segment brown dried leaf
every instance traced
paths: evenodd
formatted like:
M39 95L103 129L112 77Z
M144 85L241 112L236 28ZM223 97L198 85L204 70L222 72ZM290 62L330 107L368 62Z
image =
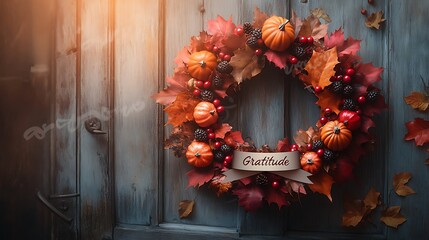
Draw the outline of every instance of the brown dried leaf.
M253 24L252 24L254 28L257 28L262 29L262 27L266 19L270 18L269 17L266 13L261 11L258 7L255 7L254 14L254 19Z
M404 97L405 102L413 108L420 111L424 111L428 109L429 105L429 97L424 94L425 93L417 92L412 92L411 95Z
M301 129L296 132L298 133L294 136L294 140L296 144L300 146L304 146L311 142L319 139L319 133L316 131L315 131L313 127L309 127L307 131L301 130Z
M216 176L218 177L213 178L213 180L210 184L210 188L212 188L215 190L216 194L218 197L227 192L232 188L232 184L231 182L221 183L221 181L226 177L224 176L220 177Z
M384 13L382 9L380 12L373 13L366 19L365 24L368 28L374 28L378 30L380 29L380 24L386 20L383 17L383 15Z
M292 16L290 20L292 25L294 26L296 36L299 33L303 23L302 21L297 15L295 11L293 11L292 14Z
M377 192L373 186L368 193L363 201L364 204L366 208L372 210L376 208L380 203L380 199L379 201L380 196L380 192Z
M322 18L323 19L327 22L330 23L332 21L328 14L326 12L323 8L313 8L315 9L311 9L310 11L312 15L318 18Z
M302 25L298 34L298 36L307 36L305 37L312 36L317 42L320 39L324 38L327 33L328 29L328 24L321 24L321 23L318 18L312 15L303 21Z
M308 85L312 85L314 88L318 86L323 89L331 84L330 78L335 75L335 69L334 71L335 66L339 63L338 60L337 50L335 46L333 48L326 51L320 52L314 52L312 56L305 67L305 69L308 73L308 75L302 75L300 79Z
M392 206L383 211L381 216L380 220L388 226L391 227L396 228L407 220L400 212L401 207L399 206Z
M182 218L186 218L192 213L195 202L196 201L190 200L184 200L179 203L179 207L178 212L179 212L179 216L182 220Z
M348 227L352 226L354 227L358 225L362 220L364 216L366 211L365 206L364 207L361 200L350 200L344 202L344 213L342 219L342 225Z
M231 60L230 64L233 68L233 72L231 73L234 77L238 84L245 80L253 77L260 73L265 64L264 59L266 58L259 58L254 54L254 50L247 46L241 49L234 51L234 55Z
M410 180L412 176L410 172L403 172L395 174L393 182L393 186L396 193L400 196L406 196L417 193L410 187L405 185Z
M194 132L197 127L197 125L193 122L187 122L182 125L177 127L174 127L168 139L165 140L164 144L164 148L167 149L172 149L175 156L180 158L181 157L185 155L187 148L187 146L191 143L194 138Z

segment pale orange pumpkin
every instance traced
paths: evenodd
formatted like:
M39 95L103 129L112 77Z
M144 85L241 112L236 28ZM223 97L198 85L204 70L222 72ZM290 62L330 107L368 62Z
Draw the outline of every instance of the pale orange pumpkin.
M200 80L204 81L208 79L217 65L217 59L215 55L211 52L204 50L202 51L192 53L187 64L187 68L190 75L198 80Z
M301 157L300 161L302 169L312 174L314 174L318 172L322 167L322 160L318 155L316 152L307 152Z
M186 155L189 164L195 167L206 167L210 165L212 163L213 159L213 153L210 146L207 143L194 141L188 146L187 150Z
M277 51L283 51L287 49L293 42L295 38L294 28L287 19L277 16L272 16L265 21L262 28L262 38L266 46L271 49Z
M338 121L329 121L322 127L321 134L321 138L325 146L326 146L330 149L336 151L340 151L346 148L350 143L352 139L352 133L345 125L345 124Z
M208 127L217 122L218 118L218 114L216 110L216 108L212 103L208 102L200 102L194 109L194 111L193 116L196 123L201 127Z

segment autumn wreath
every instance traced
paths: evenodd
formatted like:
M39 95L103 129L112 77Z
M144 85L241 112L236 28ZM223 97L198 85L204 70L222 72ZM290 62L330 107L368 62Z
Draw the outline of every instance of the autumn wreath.
M363 63L357 54L361 42L350 37L346 39L341 28L328 36L327 32L328 26L321 23L317 17L311 16L302 20L294 14L290 20L277 16L269 16L256 8L253 23L246 22L242 25L235 25L231 19L227 20L219 16L214 20L209 20L207 31L191 38L190 45L183 48L175 60L176 66L173 77L167 78L168 87L153 96L157 102L166 106L165 111L168 115L167 123L174 127L169 138L165 142L165 147L173 150L175 155L180 157L185 155L189 164L195 168L188 172L189 186L200 186L207 184L219 195L230 191L239 198L239 204L247 210L253 210L263 206L264 202L275 203L280 207L285 206L310 190L324 194L331 200L331 187L334 182L343 182L352 179L352 171L361 156L366 153L366 145L373 142L368 130L375 125L371 117L386 107L384 98L374 83L381 80L380 76L384 68L376 68L370 63ZM241 83L260 73L269 63L283 70L288 79L300 79L308 90L317 96L321 114L316 126L298 132L294 139L296 143L290 144L287 138L279 141L275 151L266 145L259 149L252 144L251 140L244 141L239 131L232 131L232 127L225 120L226 107L231 101L231 93L237 92ZM241 177L229 178L235 165L248 165L251 160L254 165L265 166L270 165L283 167L296 164L293 171L300 174L284 175L278 172L261 170ZM240 156L244 153L265 153L267 157L258 159L249 154L238 161L234 157ZM273 157L282 152L286 154L277 159ZM289 162L293 154L297 157L297 161ZM310 175L309 181L300 181L305 177Z

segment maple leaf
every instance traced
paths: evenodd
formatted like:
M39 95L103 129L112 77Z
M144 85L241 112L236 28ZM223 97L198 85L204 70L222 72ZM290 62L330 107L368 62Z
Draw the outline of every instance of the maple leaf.
M227 192L232 188L232 183L230 182L222 183L221 181L226 177L221 175L213 178L213 180L210 184L210 188L214 189L218 197Z
M364 64L359 64L356 68L356 73L354 81L358 84L368 87L381 80L381 73L385 70L381 67L378 68L372 65L374 64L370 63L366 63Z
M337 47L338 57L342 57L346 55L356 55L357 53L360 49L360 40L357 40L350 37L345 40L343 30L340 28L330 35L326 35L324 38L324 45L329 48Z
M174 60L174 61L178 67L186 66L187 62L188 63L191 53L191 52L187 46L184 46L179 52Z
M164 144L164 148L167 149L172 149L175 156L180 158L181 157L185 155L187 148L194 138L194 132L197 127L197 125L193 122L187 122L182 125L177 127L174 127L173 130L168 139L165 140Z
M361 124L360 131L362 131L362 132L367 134L368 133L370 128L375 127L375 125L374 121L370 118L362 115L361 118Z
M296 35L299 33L303 23L302 21L297 15L295 11L292 11L292 16L290 20L291 23L294 27L295 36Z
M315 9L311 9L310 12L312 15L318 18L322 18L323 19L327 22L330 23L332 21L328 14L326 12L323 8L313 8Z
M311 15L303 21L302 25L298 34L298 36L304 36L306 37L311 36L313 37L315 41L320 41L318 40L324 38L327 33L328 28L328 24L321 24L321 23L318 18L312 15Z
M342 97L337 94L334 93L330 90L329 89L325 89L325 90L321 92L316 94L316 96L320 99L315 103L319 105L321 109L331 108L333 112L335 112L337 115L340 111L340 109L339 108L342 101Z
M224 138L226 133L230 132L232 129L232 128L229 124L225 123L223 123L220 127L215 130L215 137L218 138Z
M187 87L187 83L191 77L187 74L183 74L177 73L172 77L167 77L166 82L167 80L168 87L158 93L157 93L152 96L156 101L158 103L163 105L167 105L173 103L176 98L178 94L188 91Z
M382 212L380 220L388 226L391 227L396 228L407 220L400 212L401 207L399 206L391 206Z
M231 59L230 64L233 68L232 74L237 82L240 83L245 80L253 77L260 73L265 64L264 62L264 58L260 58L254 54L254 50L246 45L246 47L238 50L234 51L234 55Z
M380 24L386 20L383 17L384 12L381 9L381 11L373 13L369 16L367 18L365 22L365 25L369 28L374 28L378 30L380 29Z
M277 146L276 151L279 152L287 152L291 150L290 143L288 138L286 138L282 140L279 140Z
M409 141L414 139L416 145L418 146L422 146L427 143L429 142L429 121L427 121L421 118L416 118L412 121L406 123L406 127L408 131L406 135L405 136L405 140Z
M185 92L187 93L182 93L178 95L176 99L171 105L167 106L164 110L168 115L168 119L167 124L171 124L175 127L180 125L185 122L194 120L193 114L195 106L200 102L200 100L195 98L189 93Z
M275 64L275 66L279 67L281 69L285 69L285 68L287 65L287 60L290 56L291 55L287 52L278 52L269 50L264 53L265 57L266 55L267 60Z
M253 28L263 29L262 28L262 27L266 19L270 18L269 17L266 13L262 12L258 7L255 7L254 14L253 25L252 23Z
M195 201L191 200L184 200L179 203L179 207L178 212L179 212L179 216L181 219L186 218L192 213L194 205L195 205Z
M246 38L242 37L244 36L240 36L233 34L231 35L230 35L225 39L222 40L222 44L229 50L227 51L233 51L239 48L241 48L245 46Z
M204 50L208 49L207 48L207 46L210 40L211 36L206 33L208 32L203 31L201 32L200 32L199 36L192 36L191 38L190 49L188 49L192 52L196 52Z
M263 192L261 188L257 186L251 185L246 185L248 186L243 186L239 187L234 190L233 189L233 194L238 196L238 201L240 206L245 207L243 208L247 211L254 211L262 207L263 201Z
M211 44L219 47L223 47L223 45L222 41L226 40L228 37L234 33L235 25L232 21L232 17L231 17L227 20L226 20L222 17L218 15L216 19L217 20L210 20L208 21L208 25L207 32L213 36L210 40Z
M401 172L394 175L393 184L394 189L397 195L398 194L400 196L407 196L413 194L415 194L415 192L411 187L404 185L410 180L412 176L410 172Z
M302 146L306 146L307 144L319 139L319 133L316 131L315 131L313 127L309 127L308 130L305 131L300 129L298 130L296 135L294 136L294 140L297 145Z
M325 171L320 171L318 174L310 176L309 179L314 183L308 185L310 189L314 192L317 192L323 194L328 197L328 198L332 203L331 189L334 182L333 178Z
M385 102L384 96L380 95L379 95L376 100L376 101L371 104L368 104L363 107L362 110L365 116L374 116L374 114L380 114L383 109L387 108L387 104Z
M244 141L242 137L242 135L240 131L232 131L228 133L227 133L224 139L224 140L228 145L237 147L239 145L244 143Z
M364 207L361 200L349 200L344 202L344 213L342 217L342 225L347 227L351 226L355 227L356 226L361 222L364 216L366 211L365 206Z
M363 201L364 204L367 210L368 209L372 210L375 209L379 204L380 206L380 192L377 192L373 186L367 194Z
M188 188L191 187L196 187L204 185L204 184L212 179L214 175L214 168L193 168L193 169L189 171L186 173L188 177Z
M289 203L286 198L286 195L280 191L276 190L278 189L271 188L266 189L265 200L267 200L268 204L274 203L277 205L278 209L282 208L284 206L288 206L289 204Z
M301 80L307 84L313 86L314 88L318 86L323 89L331 84L330 78L335 75L335 69L334 71L335 66L339 63L338 60L337 50L335 46L334 48L322 52L318 52L314 51L312 56L305 67L305 69L308 73L308 75L301 75Z
M425 111L428 109L429 105L429 96L425 95L424 93L418 92L413 92L408 96L404 97L405 102L413 108L418 110L421 111Z

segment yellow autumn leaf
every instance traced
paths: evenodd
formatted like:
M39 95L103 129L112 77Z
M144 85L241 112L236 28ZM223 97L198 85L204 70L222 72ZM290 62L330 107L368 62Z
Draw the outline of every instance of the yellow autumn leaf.
M428 109L429 105L429 97L424 94L420 92L413 92L408 96L404 97L405 102L413 108L420 111L424 111Z
M311 85L315 88L315 87L319 86L323 89L331 84L330 78L335 75L335 69L334 71L335 65L339 63L338 60L337 50L336 47L333 48L326 51L318 52L314 51L312 56L306 65L305 69L309 75L302 75L301 78L306 84Z
M368 28L374 28L378 30L380 29L380 24L386 20L383 17L384 12L381 10L382 11L373 13L366 19L365 24Z
M190 200L184 200L179 203L179 208L178 213L179 211L179 217L182 219L187 217L192 213L195 202L196 201Z

